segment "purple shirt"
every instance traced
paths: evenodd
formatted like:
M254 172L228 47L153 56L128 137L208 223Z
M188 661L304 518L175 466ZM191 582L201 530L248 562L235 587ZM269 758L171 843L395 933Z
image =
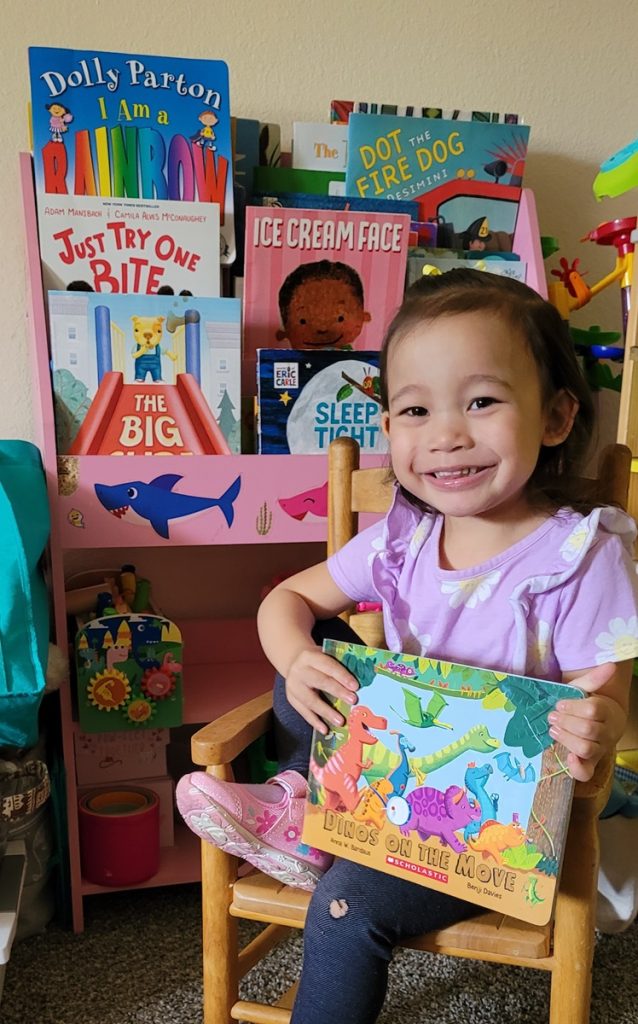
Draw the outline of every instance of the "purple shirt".
M629 516L614 507L598 508L585 517L566 508L559 511L521 541L481 565L459 570L446 570L439 567L439 542L443 518L439 515L419 512L397 492L387 517L362 532L327 560L328 569L336 585L354 601L382 601L386 642L389 649L506 672L560 681L562 672L582 670L606 662L618 662L638 657L638 580L631 554L637 530Z

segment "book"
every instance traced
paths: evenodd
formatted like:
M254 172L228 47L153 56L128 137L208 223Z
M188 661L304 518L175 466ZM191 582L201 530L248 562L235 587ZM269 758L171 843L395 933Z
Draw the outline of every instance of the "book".
M352 113L370 114L385 114L397 116L466 121L473 121L493 123L516 124L520 122L519 115L511 113L502 114L497 112L481 111L466 111L418 105L411 105L401 106L376 102L344 100L332 100L330 108L330 119L331 123L343 124L347 123Z
M282 192L272 196L261 196L253 205L288 208L311 209L340 210L359 212L398 213L407 214L413 221L418 215L419 209L417 201L381 199L316 194L293 192ZM436 238L436 227L432 225L434 236Z
M310 122L293 122L292 131L292 155L293 167L314 170L331 170L345 173L346 166L348 133L345 126L337 124Z
M181 632L175 624L164 617L146 614L114 614L93 619L79 629L75 638L75 664L80 728L86 733L101 733L145 729L157 730L182 724L183 710L182 670L183 648Z
M259 349L257 353L258 418L258 454L326 454L331 441L340 436L351 436L357 440L363 453L378 453L387 451L386 439L382 432L379 380L379 351L344 351L303 352L296 350Z
M176 295L183 289L200 296L220 296L219 205L212 203L195 203L92 196L45 196L39 206L38 223L44 287L46 291L62 289L83 283L95 292L120 293L156 293L160 287L171 287Z
M253 176L253 192L254 196L271 195L277 195L281 193L305 193L319 195L344 195L345 171L327 170L322 171L278 166L263 165L255 168Z
M436 247L458 249L479 254L505 253L512 250L522 191L520 187L456 178L444 183L416 198L421 220L433 222L437 225Z
M417 250L409 252L407 263L406 287L411 285L425 273L439 272L443 273L454 268L475 269L501 276L506 276L525 282L527 265L525 261L493 258L479 259L440 256L422 253Z
M327 736L314 732L310 763L309 792L302 841L323 850L539 926L550 920L563 855L574 784L566 769L567 750L550 737L547 716L558 700L581 699L585 694L576 687L326 639L323 650L340 661L359 680L358 703L352 707L341 700L335 703L347 723Z
M348 124L348 157L346 173L346 194L405 199L414 198L435 189L451 179L521 187L529 136L528 126L361 114L351 114Z
M50 343L58 454L224 454L240 452L240 301L236 299L157 295L102 295L81 291L49 291Z
M233 192L229 105L228 66L222 61L30 46L29 57L35 181L39 207L44 195L96 195L127 198L215 203L219 204L223 264L234 260Z
M295 348L308 351L333 348L375 351L380 348L385 329L400 304L403 294L410 218L402 214L341 211L285 209L248 207L247 211L243 319L245 361L255 361L257 348Z

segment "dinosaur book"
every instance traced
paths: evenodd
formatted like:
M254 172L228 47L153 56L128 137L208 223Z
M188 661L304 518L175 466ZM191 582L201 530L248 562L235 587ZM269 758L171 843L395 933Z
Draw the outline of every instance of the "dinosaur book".
M559 699L582 699L583 692L575 687L327 639L323 650L343 663L361 683L356 706L335 702L347 723L327 736L314 732L303 840L315 847L537 925L550 920L560 870L574 785L566 767L567 750L550 737L547 716Z

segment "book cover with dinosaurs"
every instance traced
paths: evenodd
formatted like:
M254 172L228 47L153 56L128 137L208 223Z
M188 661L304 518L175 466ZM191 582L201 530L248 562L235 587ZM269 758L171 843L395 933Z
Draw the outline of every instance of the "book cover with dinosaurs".
M567 750L550 738L547 716L559 699L582 699L583 692L575 687L326 639L323 650L343 663L361 683L356 706L335 702L347 723L327 736L314 733L303 841L318 848L540 926L550 919L560 871L574 785L566 767Z
M224 61L30 46L29 59L34 166L38 206L53 196L84 195L212 203L219 205L221 263L231 264L235 257L232 164L228 67Z
M99 294L82 291L53 291L48 293L51 358L58 455L194 454L232 454L240 451L240 300L167 295Z

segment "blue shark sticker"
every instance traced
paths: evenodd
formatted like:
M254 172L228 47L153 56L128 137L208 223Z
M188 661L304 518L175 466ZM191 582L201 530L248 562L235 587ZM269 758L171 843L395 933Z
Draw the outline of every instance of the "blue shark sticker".
M134 525L145 526L150 523L156 533L169 540L169 524L171 520L182 519L213 507L219 507L226 520L228 527L232 525L234 517L234 502L241 489L241 475L237 478L219 498L200 497L176 492L172 489L183 477L176 474L164 474L149 483L134 481L114 485L94 484L96 495L104 508L119 519Z

